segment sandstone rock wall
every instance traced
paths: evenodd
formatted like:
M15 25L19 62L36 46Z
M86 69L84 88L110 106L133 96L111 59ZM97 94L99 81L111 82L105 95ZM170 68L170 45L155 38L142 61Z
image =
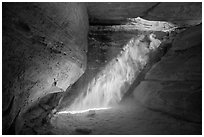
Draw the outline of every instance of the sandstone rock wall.
M85 6L81 3L3 3L3 45L3 89L3 129L4 131L8 130L11 125L14 121L15 117L20 116L31 106L39 101L43 97L50 93L65 91L68 86L76 81L84 72L86 68L87 37L88 27L88 18Z
M202 119L202 37L202 24L197 26L191 27L177 35L172 44L172 46L164 57L158 63L154 65L146 75L144 80L135 88L134 93L134 98L142 104L147 107L155 111L158 111L182 120L194 123L201 123Z
M168 21L180 25L193 25L198 24L202 22L202 3L196 2L178 2L180 3L172 2L132 2L134 3L126 2L108 2L102 3L104 2L100 3L86 3L88 10L90 22L92 24L115 25L124 24L127 22L127 18L134 18L141 17L148 20Z

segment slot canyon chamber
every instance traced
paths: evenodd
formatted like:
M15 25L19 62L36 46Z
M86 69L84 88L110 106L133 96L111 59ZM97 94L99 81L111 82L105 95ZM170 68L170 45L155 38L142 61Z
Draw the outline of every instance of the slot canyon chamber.
M128 134L141 135L183 135L202 134L202 2L196 2L144 2L131 2L73 3L45 3L12 3L2 2L2 134L39 134L47 135L70 134L113 135L124 135Z

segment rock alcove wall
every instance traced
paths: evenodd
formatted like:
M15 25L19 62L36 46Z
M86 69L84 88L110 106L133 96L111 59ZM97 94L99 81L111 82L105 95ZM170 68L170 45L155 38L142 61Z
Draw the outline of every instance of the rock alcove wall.
M127 24L129 19L133 18L141 17L145 19L167 21L176 24L181 27L188 27L202 23L201 13L202 3L2 3L3 12L2 16L3 20L2 28L3 34L2 40L3 58L3 99L3 103L2 107L3 113L3 134L37 134L36 132L29 129L28 126L43 125L51 110L57 105L65 90L71 85L77 81L86 70L87 60L87 36L89 25L100 25L104 26L109 25L116 25ZM178 36L174 43L173 49L181 49L177 47L181 45L182 49L186 49L185 45L192 45L190 44L183 45L177 41L183 36ZM139 85L140 91L135 93L136 96L144 96L139 93L142 89L143 85ZM200 26L195 31L196 36L200 36ZM189 37L184 33L187 37L183 40L194 38L194 33ZM149 103L149 95L143 103ZM158 33L157 37L163 37L163 33ZM23 127L26 132L20 132ZM195 122L199 121L199 115Z
M88 27L88 18L85 6L81 3L3 3L3 94L3 132L11 134L10 129L13 123L16 127L20 129L24 122L23 114L32 106L39 103L40 99L52 93L65 91L68 86L76 81L84 72L86 68L87 37ZM53 94L53 96L60 95L58 94ZM15 121L17 117L17 124Z

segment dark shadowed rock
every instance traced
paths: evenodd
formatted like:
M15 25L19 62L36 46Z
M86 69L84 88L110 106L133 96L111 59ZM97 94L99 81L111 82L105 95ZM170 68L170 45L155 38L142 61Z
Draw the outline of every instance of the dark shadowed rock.
M171 51L172 50L177 51L183 50L186 50L194 46L199 46L199 44L202 44L202 24L199 24L199 25L192 27L191 27L184 31L178 34L178 35L174 41L172 47Z
M3 3L3 31L2 43L3 55L3 109L4 113L3 120L3 130L7 130L10 126L18 111L21 110L20 115L27 111L29 107L39 101L40 99L48 94L52 93L65 91L68 86L73 83L84 73L86 66L87 39L88 25L88 19L85 6L79 3ZM45 105L43 109L47 110L49 106Z
M91 129L87 128L76 128L75 131L80 134L89 134L93 131Z
M202 115L202 94L202 52L201 25L199 25L188 29L177 35L173 43L172 47L167 53L161 60L161 61L154 65L151 69L146 75L145 78L134 91L134 98L145 106L152 110L161 112L179 119L191 122L201 123Z
M36 133L34 134L37 134L40 130L40 134L41 133L47 132L47 128L45 127L49 126L49 121L51 117L48 115L51 115L52 110L58 105L59 101L63 94L64 93L52 93L54 94L49 94L44 97L40 98L40 100L31 106L30 107L30 108L19 117L17 122L16 123L16 132L20 134L29 134L30 131L35 131ZM43 128L44 128L44 130L40 129ZM29 129L31 130L28 130Z
M151 123L157 122L147 118L152 115L154 110L159 118L161 113L168 117L175 118L178 125L175 133L179 133L186 134L195 132L189 131L190 127L182 127L182 122L186 123L195 124L192 129L196 131L200 130L202 119L202 26L202 3L164 3L160 2L142 3L106 3L2 3L2 60L3 64L2 69L2 134L54 134L55 132L50 124L50 118L56 119L59 117L53 117L60 111L66 110L80 93L85 93L88 85L93 78L99 75L109 62L113 60L120 53L124 51L122 47L132 38L141 33L145 33L144 39L141 40L143 46L152 42L149 38L149 34L155 34L157 39L164 41L167 39L171 40L174 35L180 32L173 41L168 43L168 48L160 48L155 54L150 55L150 64L144 71L140 71L136 74L137 78L130 88L131 92L128 92L127 96L133 92L134 99L148 109L148 113L144 123L150 121L147 125L143 125L142 130L136 130L133 127L133 133L172 133L162 129L171 127L172 119L160 119L168 126L160 128L155 132L148 132L147 129L153 129ZM73 132L69 128L77 125L81 119L73 119L74 116L67 114L62 120L56 127L61 124L60 134L67 133L72 134L93 134L96 128L83 127L73 128ZM172 27L177 28L174 33L170 33L160 32L158 22L153 25L150 23L140 22L134 26L134 18L140 17L151 21L156 20L169 22L169 24L173 23ZM118 126L116 121L116 129L124 129L121 133L126 132L128 127L123 125L124 114L117 119L113 114L108 121L121 119L122 124ZM96 115L96 112L91 110L86 114L84 118L92 121ZM106 25L113 27L118 25L121 30L113 32ZM148 29L138 31L136 27L140 27L140 25L149 28L154 27L154 30ZM94 29L90 29L89 38L87 36L89 25L89 21ZM130 29L125 32L121 24L125 26L129 25ZM121 90L128 88L131 84L125 83ZM148 46L138 53L146 54ZM95 117L97 125L101 128L101 123ZM167 24L161 27L168 29ZM138 64L138 70L142 70ZM105 32L103 28L108 28ZM134 28L134 32L129 31ZM133 125L136 121L131 121ZM74 121L72 124L69 119ZM115 133L114 130L109 133ZM89 47L87 45L89 40ZM126 22L132 20L132 22Z
M187 2L183 3L171 2L131 2L125 3L124 1L123 3L119 2L105 2L101 3L86 3L88 8L90 23L96 25L116 25L123 24L127 23L127 18L133 18L142 17L142 18L150 20L167 21L178 24L183 26L187 25L194 25L198 24L202 22L202 3L194 2Z

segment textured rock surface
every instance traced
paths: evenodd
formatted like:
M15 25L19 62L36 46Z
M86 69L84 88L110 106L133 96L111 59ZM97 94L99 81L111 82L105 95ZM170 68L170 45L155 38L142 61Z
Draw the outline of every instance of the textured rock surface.
M77 128L81 128L83 127L92 129L91 135L101 134L106 135L108 134L121 135L133 134L140 135L156 135L160 134L165 135L198 134L202 134L201 113L201 101L202 103L201 94L201 54L201 40L198 44L190 43L195 45L183 45L177 44L178 39L183 39L189 35L197 33L193 31L189 34L189 30L193 30L200 26L195 26L184 31L176 36L172 46L158 63L153 66L147 74L144 80L139 79L138 82L141 82L137 88L133 87L134 95L127 96L119 105L106 110L96 111L94 117L87 117L87 113L71 114L58 114L53 117L51 121L53 127L52 134L82 134L76 131ZM96 49L104 47L113 37L109 40L106 35L104 35L103 44L98 45L98 41L91 41L90 43L97 46ZM191 69L191 74L196 72L197 74L193 76L191 75L179 75L175 77L174 75L190 69ZM99 61L97 65L92 61L96 68L102 64L102 58L95 56ZM123 33L119 32L114 36L122 40ZM100 35L94 35L95 40L100 40ZM175 47L184 49L188 50L174 50ZM193 41L192 39L197 37L189 36L189 40ZM97 53L95 52L90 52L94 55ZM73 87L77 89L77 84ZM171 45L172 44L171 39L169 39ZM174 79L170 77L173 74ZM185 40L179 42L184 43ZM187 64L192 66L184 66ZM188 77L188 80L183 79ZM127 34L123 36L129 36ZM111 47L115 49L115 46ZM68 98L64 99L68 101ZM112 44L117 45L112 42ZM169 42L167 42L168 46Z
M137 31L135 34L122 33L114 32L110 33L98 32L90 32L89 35L89 44L87 56L87 68L84 74L74 83L70 89L68 89L63 98L59 106L58 107L59 111L63 111L67 109L76 98L80 96L81 93L86 93L88 85L95 77L100 76L103 70L105 69L109 62L111 62L116 57L120 54L120 52L130 39L134 37L134 35L137 35Z
M128 18L132 18L141 17L145 19L152 20L156 20L167 21L181 25L193 25L198 24L203 21L202 20L202 3L181 3L169 2L171 3L166 2L162 3L147 2L145 3L139 2L131 3L108 2L104 3L87 3L88 10L91 25L92 24L101 24L105 25L110 24L108 25L117 24L125 24L127 19Z
M177 35L172 45L172 47L162 59L161 61L154 65L150 71L146 75L145 79L141 83L134 91L134 98L144 105L151 109L158 111L164 112L168 114L183 120L192 122L201 123L202 113L202 41L201 36L202 26L200 25L188 29Z
M6 131L11 125L14 119L17 115L21 116L28 108L39 101L43 97L50 93L65 91L68 86L73 83L82 75L85 70L86 66L87 36L88 28L88 18L86 9L83 4L75 3L3 3L3 94L3 130ZM20 123L15 126L18 126Z
M146 75L146 79L160 80L169 81L173 81L178 80L176 81L193 80L202 80L202 62L202 42L201 35L202 27L203 26L199 25L188 29L177 35L174 41L173 42L172 47L159 63L154 66Z
M3 123L3 134L53 134L52 129L47 123L56 111L56 106L66 108L70 100L66 100L70 97L68 86L73 84L71 91L79 91L77 92L71 92L73 99L86 84L113 58L120 52L124 42L135 34L132 32L123 32L115 33L114 36L108 36L110 32L104 33L92 33L90 37L90 46L88 55L91 59L88 62L88 73L84 75L76 82L79 77L84 73L86 66L88 19L86 9L83 4L75 3L3 3L3 22L2 26L3 32L3 86L2 97ZM130 104L131 108L126 110L126 106L120 110L108 112L107 114L98 116L98 112L96 115L84 118L71 118L66 115L54 120L53 124L58 128L54 133L63 134L86 134L83 127L75 127L75 125L84 124L91 127L91 134L164 134L200 134L201 129L202 91L202 66L202 54L201 25L190 28L177 35L172 45L172 47L159 63L155 64L152 69L148 72L145 78L134 91L134 101L139 102L145 107L137 109L139 103ZM90 24L94 25L98 24L103 25L127 24L127 18L135 18L139 16L145 19L167 21L183 26L196 25L200 23L202 15L201 11L202 7L202 3L87 3ZM154 32L157 38L163 41L170 35L159 32ZM61 93L66 90L68 93ZM63 102L61 106L58 103ZM107 51L110 47L111 51ZM84 83L81 87L80 83Z
M91 26L90 29L92 31L125 31L129 32L134 31L147 31L151 32L152 31L161 33L162 32L167 32L169 33L173 31L177 28L179 28L179 26L168 22L162 21L151 21L143 19L139 17L135 18L132 18L128 19L128 23L124 25L114 25L104 26L99 25Z
M157 5L157 6L151 9L145 17L148 19L153 20L164 20L181 25L194 25L198 24L202 22L202 3L196 2L182 2L178 3L174 2L164 2Z

